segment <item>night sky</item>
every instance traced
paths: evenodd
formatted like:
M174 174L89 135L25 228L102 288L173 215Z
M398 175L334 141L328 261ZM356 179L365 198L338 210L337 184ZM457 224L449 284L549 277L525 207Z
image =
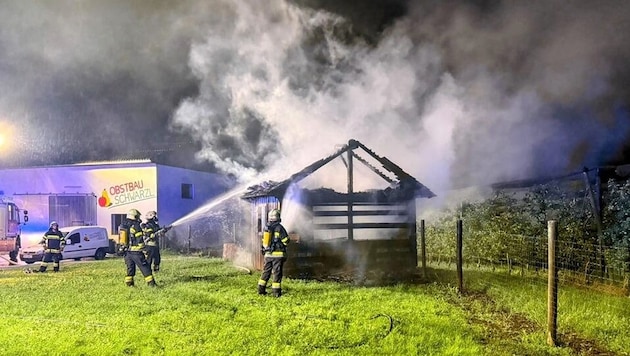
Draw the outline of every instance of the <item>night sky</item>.
M155 162L224 173L246 181L266 171L286 176L335 151L335 147L354 138L393 161L437 192L452 185L473 184L563 173L601 165L630 163L629 116L630 80L630 1L403 1L280 0L204 1L40 1L0 1L0 129L5 138L0 150L0 167L43 165L131 158L152 158Z

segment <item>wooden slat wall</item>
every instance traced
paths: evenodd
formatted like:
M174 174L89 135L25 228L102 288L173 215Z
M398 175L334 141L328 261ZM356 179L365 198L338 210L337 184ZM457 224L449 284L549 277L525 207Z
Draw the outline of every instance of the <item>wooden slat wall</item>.
M285 275L294 278L327 278L338 275L348 278L360 278L378 275L388 278L401 277L415 271L417 264L415 201L392 204L373 204L357 203L352 205L352 226L354 239L350 240L347 236L349 215L347 204L342 203L320 204L310 207L313 217L311 233L302 232L297 240L295 235L291 236L293 242L289 245L287 262L285 266ZM271 209L280 208L280 202L271 196L257 199L252 206L251 215L252 236L248 248L252 257L252 266L257 269L262 269L264 259L259 250L263 227L266 223L266 215ZM341 235L337 237L320 239L317 236L328 231ZM364 232L370 233L366 239Z
M288 252L289 257L285 265L285 275L291 278L326 278L332 276L337 276L352 279L374 276L383 276L387 278L403 277L413 272L416 267L416 251L412 243L408 240L367 240L363 241L351 240L337 241L311 241L307 243L300 242L289 245Z

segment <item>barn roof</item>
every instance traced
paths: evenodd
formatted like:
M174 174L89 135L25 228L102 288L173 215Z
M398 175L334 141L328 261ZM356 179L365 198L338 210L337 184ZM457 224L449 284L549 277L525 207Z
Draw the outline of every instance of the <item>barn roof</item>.
M435 194L398 166L385 157L379 156L360 142L351 138L348 143L329 156L315 162L284 180L279 182L273 181L267 181L249 187L246 193L240 197L247 200L271 196L281 199L290 185L298 182L305 178L330 162L334 159L349 151L352 151L352 156L398 189L410 193L413 197L432 198ZM395 175L396 180L391 179L378 168L372 165L355 152L359 147L382 165L381 169L391 172Z

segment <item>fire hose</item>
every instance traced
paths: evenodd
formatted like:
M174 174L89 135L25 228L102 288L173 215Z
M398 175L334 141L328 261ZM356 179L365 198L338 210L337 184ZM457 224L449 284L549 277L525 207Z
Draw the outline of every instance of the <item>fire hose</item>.
M1 258L5 260L10 264L8 265L17 265L18 263L12 260L8 259L4 256L0 255L0 259Z

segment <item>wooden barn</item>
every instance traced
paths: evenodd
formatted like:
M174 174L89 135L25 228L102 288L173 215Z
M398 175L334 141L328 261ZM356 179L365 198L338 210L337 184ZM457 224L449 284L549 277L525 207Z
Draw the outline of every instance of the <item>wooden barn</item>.
M248 244L253 268L262 269L263 261L259 247L268 212L276 207L282 209L282 221L289 232L292 242L288 248L288 259L284 271L286 276L293 278L335 279L354 280L370 279L375 276L382 278L397 278L415 270L417 266L416 219L416 198L430 198L435 196L429 189L388 159L378 155L357 140L351 140L331 155L315 162L281 182L269 181L251 187L240 197L251 204L251 239ZM333 171L348 183L344 193L325 187L310 189L301 187L299 183L336 159L342 160L344 169L337 169ZM362 171L377 176L377 180L385 182L385 188L356 191L355 184L358 165L369 168ZM286 218L293 214L291 225L287 226Z

